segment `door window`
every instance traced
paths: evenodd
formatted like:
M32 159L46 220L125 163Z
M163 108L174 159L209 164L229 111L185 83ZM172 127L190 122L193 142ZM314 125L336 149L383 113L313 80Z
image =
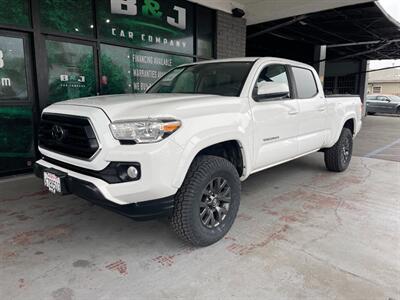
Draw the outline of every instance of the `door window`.
M93 46L57 41L47 40L46 42L48 65L48 72L49 102L52 103L69 99L91 96L96 95L96 79L94 61L93 50Z
M10 172L29 168L34 158L33 127L32 122L32 103L27 82L26 55L24 46L25 38L21 37L0 36L0 175Z
M275 100L291 98L289 79L285 65L277 65L270 65L264 68L261 72L258 78L253 91L253 98L258 101ZM260 95L261 90L267 92Z
M315 78L311 70L305 69L304 68L292 67L293 74L296 84L297 91L297 95L299 99L309 99L315 97L318 93L318 88L316 83Z

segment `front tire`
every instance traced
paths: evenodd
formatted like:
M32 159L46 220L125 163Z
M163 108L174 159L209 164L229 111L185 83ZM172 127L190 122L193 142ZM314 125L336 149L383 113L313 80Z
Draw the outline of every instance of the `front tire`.
M326 168L330 171L337 172L341 172L345 171L348 167L350 163L352 155L353 145L353 136L351 130L347 128L343 128L339 139L335 145L325 151L325 162Z
M236 217L240 202L240 195L241 185L238 173L235 167L227 160L220 157L203 155L196 157L189 169L183 184L175 196L175 205L171 220L172 227L179 237L195 246L208 246L218 241L224 237L231 227Z

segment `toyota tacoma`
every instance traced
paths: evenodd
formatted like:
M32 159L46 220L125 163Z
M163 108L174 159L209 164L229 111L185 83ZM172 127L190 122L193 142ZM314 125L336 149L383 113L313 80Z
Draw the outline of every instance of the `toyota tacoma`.
M107 95L59 102L43 110L39 132L39 148L42 158L35 164L35 173L52 193L73 194L135 219L142 220L162 216L169 216L173 228L180 237L196 246L207 246L220 240L230 229L238 212L241 194L241 183L252 174L285 162L319 151L323 151L326 168L334 172L343 172L349 165L352 154L353 139L361 127L362 104L359 97L344 95L325 97L318 74L311 66L290 60L269 57L219 60L182 65L172 70L152 85L145 94Z

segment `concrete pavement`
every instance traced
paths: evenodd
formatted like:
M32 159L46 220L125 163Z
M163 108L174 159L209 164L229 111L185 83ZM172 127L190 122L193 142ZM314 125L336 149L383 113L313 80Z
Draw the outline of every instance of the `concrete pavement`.
M400 115L372 115L365 118L364 117L362 130L356 138L354 148L354 155L358 156L389 160L400 162Z
M138 223L72 196L61 197L49 195L42 187L41 181L31 176L23 176L0 180L0 299L55 299L59 300L82 299L331 299L361 300L374 299L400 299L400 151L398 141L400 137L400 117L369 116L364 121L364 127L355 142L354 154L362 157L354 157L349 170L340 174L327 172L324 167L322 154L318 153L251 176L243 185L242 201L238 217L231 231L224 240L207 248L195 249L179 241L170 229L167 220Z
M171 231L166 220L138 223L72 196L61 197L49 195L41 186L40 180L28 176L0 182L0 299L259 299L400 299L400 163L367 158L354 158L349 171L339 174L327 172L324 167L322 154L318 153L252 176L243 185L242 202L238 218L225 240L207 248L195 249L179 241Z

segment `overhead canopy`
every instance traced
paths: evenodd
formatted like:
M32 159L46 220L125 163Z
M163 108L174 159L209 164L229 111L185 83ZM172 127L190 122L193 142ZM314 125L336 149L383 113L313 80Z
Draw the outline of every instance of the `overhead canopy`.
M248 25L250 25L289 17L309 13L356 4L370 2L375 0L295 0L291 1L285 0L236 0L232 1L228 0L191 0L191 1L216 9L228 12L230 13L234 7L243 9L246 13L245 17Z
M275 20L298 15L316 12L351 5L362 3L371 2L371 0L298 0L292 1L260 0L239 0L239 2L245 6L246 18L248 21L248 25L251 25L263 22Z
M253 44L261 45L266 44L271 45L271 37L278 37L287 41L295 41L313 45L328 45L328 60L358 59L400 59L400 24L390 18L378 4L374 2L367 3L333 9L316 13L300 15L295 17L269 22L259 24L248 27L248 46L251 48Z

